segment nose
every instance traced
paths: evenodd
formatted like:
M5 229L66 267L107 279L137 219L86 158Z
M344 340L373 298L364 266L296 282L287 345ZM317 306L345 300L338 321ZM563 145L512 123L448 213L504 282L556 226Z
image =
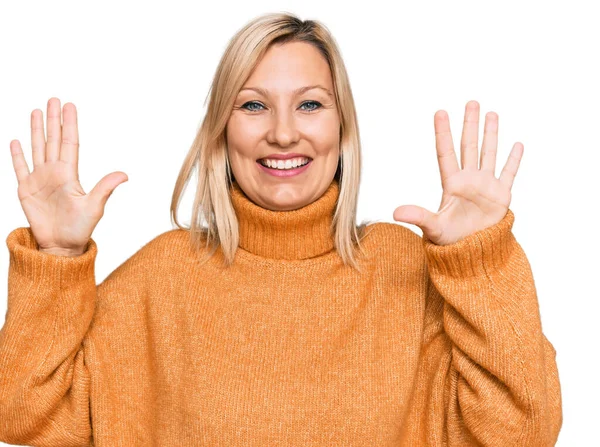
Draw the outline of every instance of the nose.
M284 111L279 110L273 114L271 124L267 136L267 141L272 144L276 144L282 147L286 147L298 141L298 137L299 133L297 128L297 124L293 113L283 110Z

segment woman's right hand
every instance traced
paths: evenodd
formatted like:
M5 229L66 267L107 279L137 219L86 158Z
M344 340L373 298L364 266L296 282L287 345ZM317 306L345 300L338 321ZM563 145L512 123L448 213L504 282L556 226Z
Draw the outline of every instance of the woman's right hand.
M65 103L63 110L63 123L61 127L61 106L59 98L50 98L47 107L47 142L45 137L42 110L34 109L31 114L31 129L32 155L34 170L30 173L18 140L12 140L10 145L14 169L18 180L18 196L22 207L40 250L51 253L73 256L83 253L94 229L103 215L107 200L118 185L129 180L124 172L114 172L103 177L87 195L79 182L78 165L79 140L77 122L77 113L74 103Z

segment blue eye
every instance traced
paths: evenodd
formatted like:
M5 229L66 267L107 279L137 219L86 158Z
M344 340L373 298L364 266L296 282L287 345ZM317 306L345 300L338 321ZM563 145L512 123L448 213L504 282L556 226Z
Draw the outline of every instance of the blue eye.
M306 111L313 111L321 107L321 104L319 102L315 101L307 101L301 105L301 107L308 104L314 104L317 106Z
M242 105L241 108L244 108L251 111L255 111L246 107L248 105L258 105L262 107L263 106L259 103L255 101L251 101Z
M261 109L254 109L247 107L250 106L256 105L262 107L264 107L259 103L255 101L248 101L240 107L250 111L257 111ZM310 112L315 110L321 107L322 106L319 102L315 101L306 101L299 107L302 107L308 104L313 104L316 106L315 107L303 110Z

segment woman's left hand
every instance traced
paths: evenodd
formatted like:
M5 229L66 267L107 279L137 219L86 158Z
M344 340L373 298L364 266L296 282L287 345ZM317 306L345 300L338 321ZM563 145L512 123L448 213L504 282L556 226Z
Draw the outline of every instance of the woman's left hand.
M427 238L437 245L450 245L474 233L496 224L506 215L511 201L511 188L521 160L524 148L522 143L515 143L499 178L495 178L495 172L498 132L498 115L493 112L486 113L481 156L478 167L479 105L477 101L469 101L466 106L461 145L461 158L462 170L458 166L447 113L440 109L434 116L437 155L443 191L441 203L438 212L434 213L415 205L406 205L396 208L393 215L394 220L419 226Z

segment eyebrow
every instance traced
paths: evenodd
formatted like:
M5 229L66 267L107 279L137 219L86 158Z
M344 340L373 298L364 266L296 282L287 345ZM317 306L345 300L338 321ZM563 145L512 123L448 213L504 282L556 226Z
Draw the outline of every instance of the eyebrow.
M307 91L313 89L321 89L325 91L327 95L333 98L332 92L328 89L322 86L317 84L318 85L312 85L301 87L292 91L293 95L298 95L302 94ZM265 96L269 96L269 93L267 89L256 87L246 87L242 89L241 88L240 92L246 90L252 90Z

